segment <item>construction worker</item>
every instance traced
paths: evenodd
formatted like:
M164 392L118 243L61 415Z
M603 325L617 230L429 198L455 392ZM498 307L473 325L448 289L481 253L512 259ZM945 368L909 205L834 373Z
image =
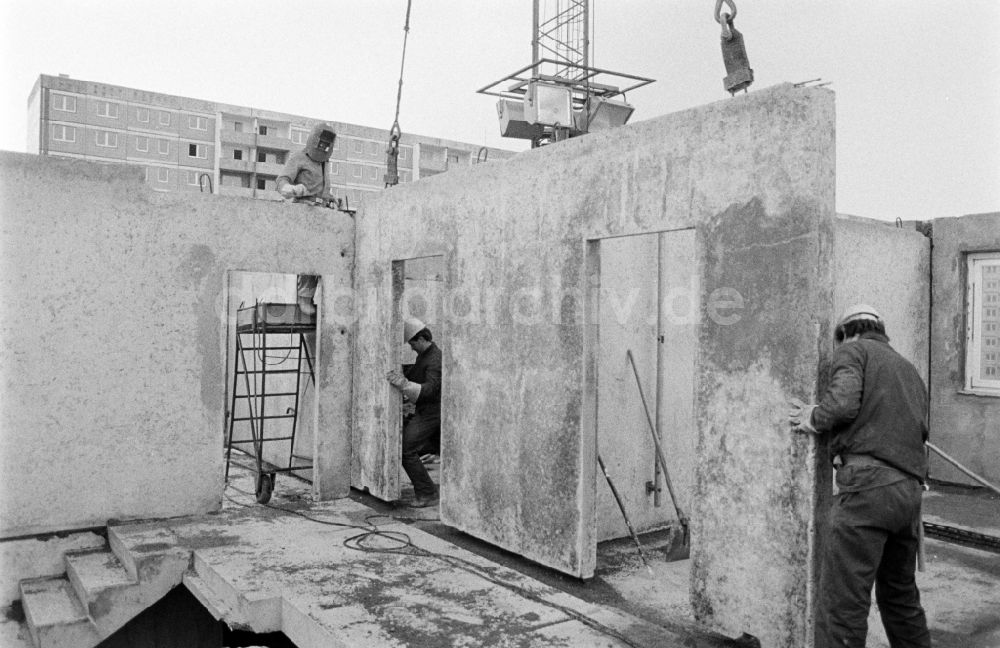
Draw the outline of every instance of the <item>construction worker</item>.
M421 451L427 442L440 434L440 412L442 377L442 354L440 349L433 341L431 332L420 319L408 318L404 322L404 340L417 354L416 361L401 372L394 369L387 372L386 377L390 384L401 393L404 401L415 405L415 413L405 421L402 436L402 466L414 487L415 497L411 506L419 508L438 505L438 491L421 459Z
M865 647L872 585L889 642L894 648L930 646L930 638L915 579L915 566L921 542L921 498L928 465L923 445L928 436L928 400L926 388L915 367L890 347L882 318L873 307L861 304L848 308L835 329L836 346L832 359L829 384L819 404L807 404L792 398L789 419L794 432L828 435L838 488L829 513L829 532L823 557L817 621L817 646Z
M312 130L303 148L289 156L282 173L277 179L277 190L286 200L311 204L321 204L329 198L326 164L330 157L336 136L332 128L325 123L319 123ZM318 279L316 275L298 275L297 280L297 292L298 304L303 313L310 315L315 313L314 297Z

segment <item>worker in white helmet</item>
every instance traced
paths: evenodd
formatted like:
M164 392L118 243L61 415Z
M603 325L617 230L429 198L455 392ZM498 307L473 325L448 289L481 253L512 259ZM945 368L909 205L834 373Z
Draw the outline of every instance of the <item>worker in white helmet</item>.
M926 453L928 401L927 390L915 367L890 347L881 315L869 305L859 304L848 308L835 329L836 347L832 357L828 387L819 403L811 406L793 398L789 419L794 432L828 436L838 489L829 514L829 532L823 556L817 619L817 645L865 647L871 592L874 584L878 608L891 646L921 648L931 646L926 619L915 580L915 567L921 543L921 500L927 473Z
M286 200L311 204L321 204L329 197L329 185L326 164L331 155L336 136L332 128L323 122L313 127L303 149L290 155L276 183L277 190ZM297 280L297 292L298 304L302 312L308 315L315 314L314 297L318 279L316 275L298 275Z
M415 405L415 413L404 422L402 445L402 466L414 487L415 497L411 506L419 508L438 505L438 490L421 459L421 451L428 441L440 436L440 414L442 379L442 352L434 342L431 332L421 320L408 317L404 322L403 340L417 353L416 361L402 371L391 370L385 375L390 384L401 393L404 401Z

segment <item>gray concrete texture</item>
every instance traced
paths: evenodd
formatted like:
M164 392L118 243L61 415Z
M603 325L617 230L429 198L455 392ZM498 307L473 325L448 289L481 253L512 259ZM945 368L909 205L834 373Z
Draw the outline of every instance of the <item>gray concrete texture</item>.
M450 311L435 330L442 341L447 397L442 416L443 458L442 521L549 566L585 577L593 573L595 550L596 433L600 389L596 379L602 340L594 311L601 286L602 239L695 228L700 298L695 440L693 590L701 617L733 633L752 632L771 645L800 645L806 641L813 509L814 447L789 435L782 417L786 395L813 396L820 348L833 314L831 238L834 214L834 114L832 93L787 85L521 154L507 163L454 172L382 194L369 203L358 221L356 288L369 301L358 317L354 372L356 484L390 500L398 495L398 415L382 375L390 363L399 325L391 262L443 253Z
M0 415L0 462L5 484L0 499L1 533L6 537L104 524L109 518L168 517L218 509L221 503L225 392L227 272L234 270L289 273L310 272L327 276L323 289L351 285L352 223L346 215L262 201L223 199L212 196L155 193L143 184L139 169L6 153L0 156L2 251L0 258L0 365L3 369L5 407ZM313 487L321 498L347 495L351 391L341 376L350 359L350 331L326 319L319 330L324 357L318 372L318 418L330 433L317 439L314 450L319 465Z
M971 393L965 390L967 318L967 253L984 251L1000 252L1000 213L995 213L936 219L933 223L934 242L932 288L933 292L931 381L931 441L968 468L995 484L1000 484L1000 398ZM932 453L930 469L933 477L947 481L977 484L963 473Z

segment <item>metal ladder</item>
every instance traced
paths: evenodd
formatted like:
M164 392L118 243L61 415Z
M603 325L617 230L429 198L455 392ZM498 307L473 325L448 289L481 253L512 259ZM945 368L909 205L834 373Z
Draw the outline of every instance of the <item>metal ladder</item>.
M301 395L309 383L303 384L303 360L308 370L309 381L315 386L314 364L306 335L316 331L315 316L304 314L297 304L257 303L252 306L238 308L236 320L236 350L233 363L233 376L226 447L226 465L225 478L228 483L231 463L255 472L255 494L258 502L265 505L269 500L274 489L276 473L310 470L313 464L295 466L295 443ZM265 458L265 444L287 442L289 446L287 465L279 465ZM234 447L253 461L245 463L232 456ZM249 438L244 434L233 438L237 425L249 427ZM281 412L279 399L294 403ZM276 363L268 353L285 354ZM274 336L283 336L281 342L274 342ZM277 427L278 431L271 436L266 434ZM294 392L290 384L294 374Z

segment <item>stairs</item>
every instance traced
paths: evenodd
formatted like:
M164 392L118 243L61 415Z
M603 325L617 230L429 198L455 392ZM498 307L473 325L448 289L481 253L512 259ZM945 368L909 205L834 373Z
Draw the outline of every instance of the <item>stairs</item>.
M98 644L181 583L190 562L190 551L178 545L169 531L142 526L130 527L108 527L109 548L105 549L65 553L64 558L65 574L21 581L20 589L26 624L36 648L90 648Z

